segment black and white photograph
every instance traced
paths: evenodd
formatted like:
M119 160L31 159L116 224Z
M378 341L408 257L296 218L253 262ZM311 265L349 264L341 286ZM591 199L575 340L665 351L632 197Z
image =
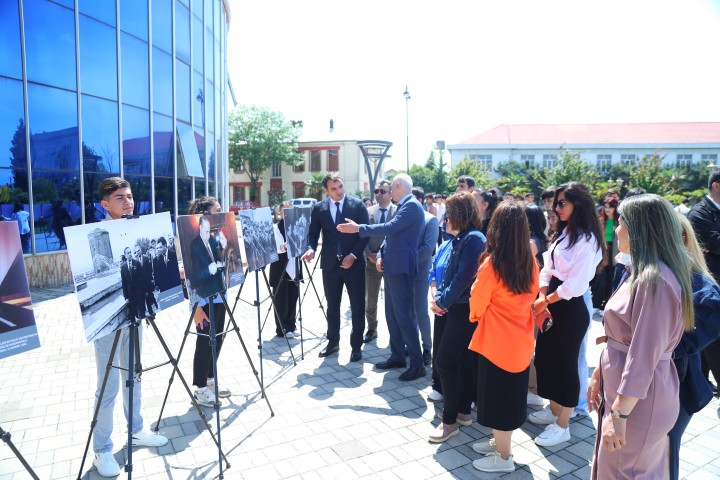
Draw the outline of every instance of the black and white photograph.
M40 347L40 342L37 330L24 262L21 240L17 221L0 222L0 359L14 355Z
M244 282L244 276L236 223L233 213L218 213L210 215L191 215L178 217L177 225L185 275L186 287L191 300L206 298L240 284Z
M247 256L247 263L249 271L257 271L265 266L278 260L277 248L275 242L271 211L269 207L243 210L238 211L243 234L244 245Z
M65 232L73 280L82 315L86 340L91 342L127 325L131 319L142 319L181 302L184 298L181 284L170 216L167 212L130 219L121 219L97 223L66 227Z
M289 258L294 258L304 254L307 249L309 226L310 223L311 207L295 207L284 209L284 213L286 234L287 252Z

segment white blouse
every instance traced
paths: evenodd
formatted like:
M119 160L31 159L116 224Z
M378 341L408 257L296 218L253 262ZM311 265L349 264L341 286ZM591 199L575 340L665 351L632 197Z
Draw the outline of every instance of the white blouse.
M561 298L566 299L582 296L588 290L589 284L595 275L597 266L602 261L602 249L598 248L598 244L594 236L588 240L583 234L573 246L569 249L569 239L567 226L556 241L543 254L544 266L540 274L540 287L549 286L550 280L553 276L563 282L556 291Z

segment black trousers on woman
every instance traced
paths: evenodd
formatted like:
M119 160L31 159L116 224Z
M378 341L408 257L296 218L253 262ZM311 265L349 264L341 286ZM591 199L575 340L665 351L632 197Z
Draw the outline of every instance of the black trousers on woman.
M278 286L273 289L275 313L276 336L283 336L283 327L286 332L295 332L296 328L296 308L299 295L299 287L294 280L290 278L285 271Z
M437 352L438 348L437 346L441 344L446 324L446 315L440 316L435 315L433 325L433 343L436 347L436 352L432 359L432 388L439 393L443 393L442 385L437 365Z
M207 386L207 379L216 377L213 368L213 364L210 331L210 324L203 323L203 328L196 326L197 333L207 335L207 336L198 335L196 339L196 345L193 364L193 385L201 388ZM213 314L216 326L215 330L217 334L224 331L225 323L225 307L223 303L214 303L201 307L208 318L210 318L210 313L209 308L214 308ZM217 354L219 358L221 348L223 343L224 335L217 336Z
M471 404L475 397L476 374L475 355L468 347L477 324L469 322L469 303L461 303L452 305L446 314L446 325L440 343L436 344L436 360L435 364L440 377L444 399L443 423L448 424L456 423L458 413L471 414Z

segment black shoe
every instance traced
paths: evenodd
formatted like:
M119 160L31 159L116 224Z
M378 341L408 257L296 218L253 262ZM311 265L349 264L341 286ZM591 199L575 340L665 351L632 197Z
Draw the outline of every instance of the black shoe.
M322 358L330 355L334 353L339 352L339 346L338 344L333 342L329 342L325 348L321 351L320 352L318 356Z
M422 356L424 365L426 366L430 366L432 362L432 356L430 350L423 350L423 354Z
M424 367L417 368L411 367L398 377L400 381L410 381L426 376L426 371Z
M368 330L364 337L364 343L368 343L372 341L373 340L378 338L377 331L375 330Z
M376 368L381 370L397 368L405 368L406 366L405 362L401 361L392 361L388 360L386 361L380 362L376 364L375 365Z
M362 358L362 354L360 350L359 349L357 350L353 350L350 357L350 362L357 362L361 360Z

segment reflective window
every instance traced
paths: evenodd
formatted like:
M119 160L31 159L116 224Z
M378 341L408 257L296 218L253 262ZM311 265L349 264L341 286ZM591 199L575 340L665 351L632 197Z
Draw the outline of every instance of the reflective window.
M198 72L202 72L203 68L203 33L204 31L202 21L193 16L192 21L192 28L193 26L192 36L193 69Z
M222 204L222 195L216 190L217 186L217 182L209 181L211 182L208 182L209 195L218 198L218 203Z
M202 168L203 172L205 172L207 163L205 155L206 155L205 139L203 131L201 128L195 128L194 131L195 140L197 145L200 161Z
M102 173L85 171L83 174L85 188L84 195L85 223L92 223L102 221L105 217L107 212L100 203L101 200L98 189L99 184L106 178L113 176L118 176L120 172Z
M170 116L172 116L172 63L171 56L159 49L154 47L153 50L153 107L154 111Z
M154 0L152 3L152 41L153 45L163 49L168 53L172 53L172 31L171 0Z
M66 172L52 171L33 171L33 210L32 214L35 226L35 247L37 252L53 251L67 248L63 228L81 223L82 207L80 201L79 171Z
M214 131L215 105L215 99L214 94L215 90L213 84L209 82L206 83L205 100L205 117L206 127L208 131Z
M192 0L192 7L191 5L193 15L197 16L201 21L203 18L203 0Z
M146 43L135 38L122 32L121 37L122 84L122 102L145 108L149 108L149 81L148 58L148 47Z
M120 9L121 19L120 24L121 30L132 34L146 41L148 40L148 5L147 0L122 0L120 3Z
M23 95L22 83L18 80L12 80L0 76L0 167L21 168L27 168ZM0 169L0 185L13 184L11 171Z
M207 177L211 180L215 180L215 136L209 132L206 139L206 145L208 160Z
M116 26L116 6L114 1L79 0L79 12L87 15L113 26Z
M25 0L24 5L25 32L27 71L28 80L73 90L76 89L75 36L73 11L44 0Z
M115 100L117 99L117 79L116 34L115 29L85 16L80 15L80 47L81 88L82 92Z
M19 20L18 5L16 1L8 2L4 1L0 3L0 59L0 75L5 75L20 79L22 75Z
M147 175L129 175L127 174L123 177L130 183L135 203L134 214L141 215L152 214L151 193L151 178Z
M86 95L82 95L82 134L83 164L84 171L101 172L119 172L118 117L117 103Z
M125 175L132 174L150 174L150 152L149 129L149 114L147 110L140 109L127 105L123 105L122 111L123 145L123 171Z
M193 105L193 124L197 127L204 128L204 116L205 112L204 107L205 98L204 97L203 78L201 74L197 72L193 72L193 83L191 91L193 95L192 99Z
M214 69L213 60L213 38L212 34L210 30L206 29L205 31L205 35L204 52L205 68L204 72L208 81L214 81L213 76Z
M155 176L155 205L156 213L164 212L168 211L171 212L171 217L173 216L175 188L173 178L161 177Z
M153 135L154 143L154 172L156 176L174 176L174 167L173 160L174 156L173 147L173 138L172 118L167 116L155 113L153 116L153 127L154 131Z
M204 0L204 11L205 21L207 25L211 27L212 26L213 14L213 4L214 0Z
M75 93L53 88L28 83L28 103L31 133L30 137L32 158L32 165L34 169L52 169L79 170L79 155L77 117L77 101Z
M176 115L177 119L182 120L189 123L190 121L190 66L176 59L175 63L176 83Z
M186 215L188 210L188 202L192 199L191 184L191 178L186 178L182 179L178 178L177 182L178 204L178 215Z
M179 2L176 2L175 15L175 55L189 64L190 62L190 46L191 42L190 37L190 14L188 8L184 6Z
M196 198L200 196L206 195L206 187L207 181L203 178L195 178L195 194ZM207 193L208 195L212 195L212 193Z
M179 144L178 151L179 158L178 167L178 177L183 177L187 176L196 177L205 177L205 166L201 158L196 136L192 128L188 125L178 121L177 126Z

